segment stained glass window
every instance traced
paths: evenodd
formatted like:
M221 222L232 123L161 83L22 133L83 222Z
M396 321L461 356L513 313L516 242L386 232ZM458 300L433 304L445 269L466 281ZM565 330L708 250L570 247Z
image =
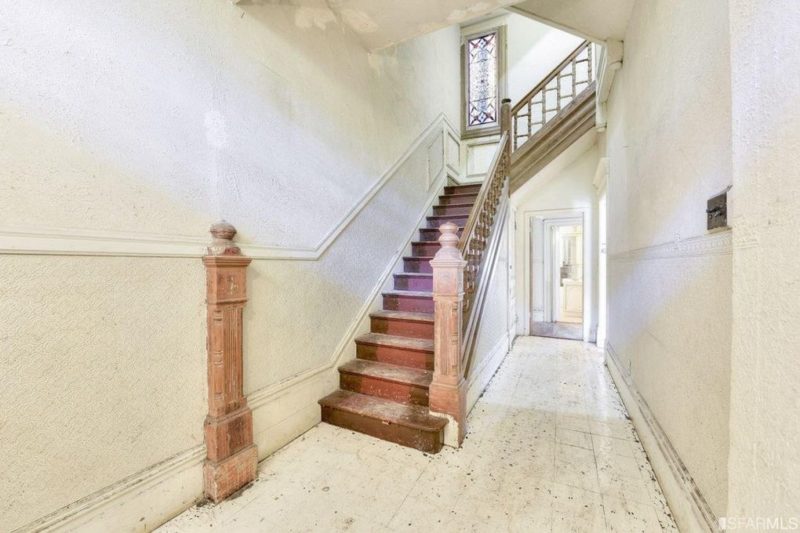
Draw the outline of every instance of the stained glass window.
M469 39L467 43L467 123L469 127L496 123L498 119L498 94L497 89L498 67L498 32L494 32Z

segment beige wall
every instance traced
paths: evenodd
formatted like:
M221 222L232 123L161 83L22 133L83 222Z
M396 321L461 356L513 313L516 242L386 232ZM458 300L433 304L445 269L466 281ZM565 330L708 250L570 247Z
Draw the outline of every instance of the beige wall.
M800 293L798 226L800 222L800 183L797 172L800 167L800 108L800 47L796 34L800 23L800 6L792 0L773 1L766 4L750 0L731 0L730 5L733 147L733 185L731 202L733 234L733 305L732 362L728 516L782 520L784 528L800 524L800 427L798 423L800 370L800 332L798 328ZM754 531L754 522L738 527L744 531Z
M255 5L206 0L159 3L134 2L6 3L0 7L4 47L0 59L0 266L4 281L0 301L6 320L0 324L3 349L0 355L0 453L9 459L0 482L0 512L4 526L13 529L92 494L74 507L84 512L113 487L137 488L123 497L139 497L146 492L136 476L158 472L159 485L146 505L147 528L197 497L205 399L204 275L200 259L210 223L224 217L239 229L245 251L256 257L249 271L249 302L245 320L245 389L254 408L256 438L262 457L314 424L320 416L316 400L335 385L335 362L350 350L349 335L364 325L360 320L444 176L445 161L459 156L445 153L445 119L458 125L459 29L446 29L381 52L367 54L358 38L323 10L259 3ZM191 483L176 482L173 470L192 467ZM168 485L184 491L167 502ZM132 525L117 518L113 530L126 530Z
M723 516L727 509L730 383L731 279L730 232L710 235L706 230L706 200L731 185L731 100L727 1L711 0L702 2L678 1L637 2L625 38L624 65L616 77L609 104L607 155L610 159L608 190L608 348L630 378L714 513Z

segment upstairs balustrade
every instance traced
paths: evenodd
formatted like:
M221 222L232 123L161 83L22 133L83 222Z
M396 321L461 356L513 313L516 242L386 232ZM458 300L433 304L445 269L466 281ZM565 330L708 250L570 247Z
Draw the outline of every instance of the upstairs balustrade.
M595 78L595 74L592 63L592 47L590 41L585 41L516 104L511 108L511 138L512 150L516 150L522 146L583 92L590 89Z

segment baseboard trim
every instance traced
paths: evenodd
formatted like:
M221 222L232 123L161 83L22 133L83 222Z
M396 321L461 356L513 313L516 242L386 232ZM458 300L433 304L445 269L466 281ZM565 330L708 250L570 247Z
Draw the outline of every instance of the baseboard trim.
M641 442L647 454L677 524L682 531L693 532L718 532L717 519L677 452L655 418L646 402L637 391L630 374L620 362L611 344L606 342L605 362L635 427Z
M115 483L17 529L13 533L49 531L74 531L78 529L123 532L140 532L149 531L169 520L203 498L202 465L206 455L205 445L201 445L181 453ZM321 421L318 400L338 387L337 366L350 355L355 355L355 337L369 330L369 314L380 307L381 294L394 273L399 271L402 260L444 186L448 175L443 170L433 182L424 206L406 240L395 252L327 362L322 365L247 395L248 403L253 412L255 434L254 439L259 451L259 460L262 460L304 433Z
M85 528L98 531L135 532L149 531L180 513L201 499L203 494L202 465L206 455L205 445L200 445L185 451L119 481L15 530L14 533L49 531L73 531Z

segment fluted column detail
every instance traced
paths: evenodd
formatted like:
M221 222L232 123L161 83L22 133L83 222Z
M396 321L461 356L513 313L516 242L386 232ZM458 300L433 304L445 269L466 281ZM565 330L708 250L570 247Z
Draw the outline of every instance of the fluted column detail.
M449 445L460 446L466 432L466 389L461 359L464 283L464 269L467 263L462 257L458 247L457 225L448 222L439 227L441 234L439 240L441 247L431 262L433 273L434 325L434 367L433 378L429 391L431 413L447 415L450 420L444 442Z

